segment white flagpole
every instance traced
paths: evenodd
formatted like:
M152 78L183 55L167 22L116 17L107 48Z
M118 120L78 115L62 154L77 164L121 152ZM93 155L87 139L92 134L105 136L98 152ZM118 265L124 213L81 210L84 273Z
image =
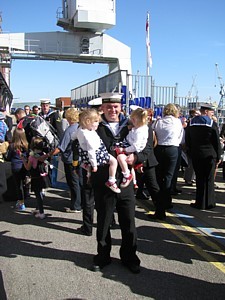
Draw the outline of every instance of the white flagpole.
M147 86L146 96L149 96L149 79L148 81L150 74L150 69L152 66L152 59L150 45L150 32L149 28L150 26L149 21L150 17L149 16L149 12L147 12L146 27L146 59L147 63L146 68L146 74Z
M150 42L149 25L149 12L147 12L146 27L146 49L147 65L147 70L146 75L150 76L150 69L152 66L152 58L150 46Z

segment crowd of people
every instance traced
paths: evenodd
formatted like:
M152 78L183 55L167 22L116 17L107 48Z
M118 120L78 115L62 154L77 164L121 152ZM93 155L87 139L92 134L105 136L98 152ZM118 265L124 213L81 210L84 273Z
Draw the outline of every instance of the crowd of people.
M26 209L26 199L29 195L29 191L33 191L36 199L36 208L32 212L36 218L42 219L46 217L44 210L45 189L51 186L51 161L54 155L60 156L63 163L66 180L70 193L70 207L66 208L67 213L82 213L83 223L77 232L91 237L93 230L93 220L94 208L97 212L97 253L94 257L92 271L99 271L111 262L110 254L112 245L110 229L114 221L114 212L118 213L118 221L120 226L122 239L119 253L122 262L132 273L140 273L140 260L137 255L137 235L135 225L135 210L136 198L146 199L150 196L155 208L155 213L148 215L150 219L165 220L167 211L173 207L172 197L180 192L177 188L177 179L182 159L186 163L184 175L185 184L191 185L196 181L196 193L195 202L190 204L194 209L212 209L216 206L215 191L215 176L217 167L221 162L224 144L224 126L220 133L217 123L213 120L214 110L211 105L202 105L199 110L191 110L188 120L183 117L179 106L171 103L164 106L163 116L153 119L153 110L135 107L129 117L123 113L121 105L121 93L103 93L97 102L93 100L88 104L92 107L81 110L71 107L64 112L65 123L58 112L51 109L49 100L42 100L40 109L36 105L31 110L29 106L15 110L15 115L17 123L16 128L12 129L12 122L6 118L5 109L0 108L0 144L8 143L7 151L0 150L0 162L10 161L13 178L15 183L17 200L14 208L21 211ZM47 143L44 136L37 136L31 131L29 119L39 116L52 125L52 129L59 139L58 143L54 148ZM225 180L225 167L222 175Z

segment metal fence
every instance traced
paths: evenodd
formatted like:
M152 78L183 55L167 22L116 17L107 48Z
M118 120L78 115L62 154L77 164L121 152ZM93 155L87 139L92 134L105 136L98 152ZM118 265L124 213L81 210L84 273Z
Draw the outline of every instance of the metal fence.
M140 106L144 108L151 108L155 111L155 115L162 115L163 107L169 103L174 103L180 105L182 110L185 115L188 114L189 109L197 107L199 103L197 97L180 97L177 95L178 85L170 86L161 86L155 85L152 76L140 75L141 74L132 75L127 73L127 71L117 71L73 89L71 91L71 102L78 107L87 107L89 101L99 96L100 93L107 92L123 92L122 101L123 109L129 114L129 108L132 104Z
M99 97L100 92L101 93L108 92L121 92L122 90L122 83L125 79L126 81L126 71L119 71L112 73L98 79L92 81L83 85L78 87L71 90L71 103L72 103L78 107L86 107L88 102L89 101L95 98Z

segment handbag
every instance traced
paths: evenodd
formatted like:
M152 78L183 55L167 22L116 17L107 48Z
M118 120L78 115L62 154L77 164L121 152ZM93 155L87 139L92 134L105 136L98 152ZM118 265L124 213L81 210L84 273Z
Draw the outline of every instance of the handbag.
M5 141L1 143L0 144L0 153L3 154L7 153L8 148L9 146L9 142Z

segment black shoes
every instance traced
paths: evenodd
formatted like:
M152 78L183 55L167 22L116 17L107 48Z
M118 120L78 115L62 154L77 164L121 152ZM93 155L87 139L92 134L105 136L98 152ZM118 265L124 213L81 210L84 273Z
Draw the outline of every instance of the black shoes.
M174 205L170 204L166 206L165 209L168 210L173 208L173 206Z
M94 272L100 272L101 271L101 267L98 265L93 264L92 268L90 269Z
M97 272L101 271L104 267L110 264L111 264L111 258L108 259L108 260L98 263L97 262L93 264L91 269L93 272ZM122 262L124 266L126 266L132 273L136 274L140 273L140 265L137 263L132 263Z
M166 218L166 214L162 214L154 213L156 214L152 214L148 215L148 218L152 220L165 220Z
M203 208L199 205L195 203L191 203L190 206L196 209L204 209L204 208ZM208 205L205 209L206 210L208 210L212 209L216 207L216 204L210 204L212 205Z
M193 185L192 181L186 181L185 179L185 185L188 186L193 186Z
M182 194L182 190L176 189L174 190L172 190L170 194L173 195L175 195Z
M106 266L110 264L111 264L111 259L109 259L105 261L100 263L95 263L93 264L91 270L94 272L98 272L102 270L100 269L102 269Z
M208 210L212 209L216 207L216 204L210 204L212 205L208 205L206 208L206 210Z
M79 234L88 236L92 236L92 233L85 230L83 226L79 228L75 231Z
M195 203L192 203L189 205L193 208L197 209L201 209L201 205L200 207L199 205Z
M137 192L136 195L136 199L145 200L149 200L149 198L145 192L143 191L141 192Z
M124 266L128 268L132 273L136 274L140 273L140 265L135 263L130 263L122 262Z

